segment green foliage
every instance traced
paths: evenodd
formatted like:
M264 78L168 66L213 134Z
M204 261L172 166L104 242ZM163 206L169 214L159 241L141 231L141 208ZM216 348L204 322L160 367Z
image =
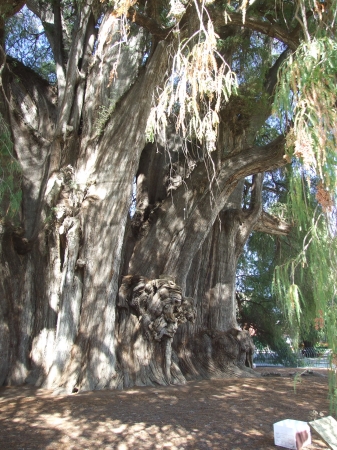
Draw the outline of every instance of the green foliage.
M301 173L293 173L290 184L289 201L293 222L298 226L294 230L296 241L302 245L293 248L293 257L289 258L286 263L279 265L276 269L274 281L274 289L279 298L283 299L285 307L291 320L296 318L299 323L303 318L303 306L308 312L308 300L308 296L314 299L316 318L319 310L328 311L328 305L336 295L336 289L334 276L336 272L337 242L336 237L329 228L326 216L308 188L308 183ZM312 295L305 289L308 282ZM304 286L303 290L300 285Z
M271 288L273 276L273 272L277 259L280 245L279 240L269 235L255 232L251 236L239 261L237 274L238 284L237 288L243 295L237 295L238 303L238 315L237 319L241 326L252 327L256 330L256 339L262 347L268 347L276 351L280 349L284 342L284 334L288 333L287 327L288 323L283 313L272 294Z
M56 82L55 64L50 46L47 40L40 21L28 8L24 7L19 13L9 19L6 23L5 32L6 30L6 39L5 43L6 53L19 61L36 72L42 77L52 83Z
M333 253L334 243L333 235L328 234L327 222L315 196L317 192L317 180L311 179L309 184L306 173L300 170L300 165L293 163L293 169L279 171L266 175L264 185L264 204L267 211L293 224L293 229L289 236L273 236L255 232L248 241L238 266L238 289L246 295L248 300L242 303L239 318L241 324L251 324L257 331L257 338L265 345L275 350L284 342L283 335L291 335L294 347L300 341L308 340L314 343L326 335L326 325L319 323L320 311L330 311L324 299L333 298L334 292L333 272L335 264L330 263L331 258L336 258ZM312 232L317 237L313 241ZM321 260L323 264L320 268Z
M295 156L300 159L306 169L310 170L318 176L326 187L332 189L336 183L335 171L330 168L336 164L337 130L335 126L337 118L336 104L337 96L337 85L336 81L337 65L337 41L329 36L314 37L310 42L302 42L294 54L289 56L280 71L278 88L273 109L285 122L285 126L289 126L289 120L293 125L292 129L287 138L287 146L289 157Z
M330 347L336 356L337 346L336 322L337 318L336 291L337 235L336 224L331 222L335 209L334 203L337 185L336 173L337 121L337 42L335 28L337 5L336 0L329 2L329 8L325 3L307 2L300 0L298 4L301 12L301 18L297 17L303 31L304 39L295 51L282 66L279 75L279 82L275 97L274 110L282 122L287 135L287 149L289 162L295 157L298 162L293 162L293 170L290 178L289 197L289 209L293 223L297 228L297 241L302 243L285 262L276 268L274 282L274 290L290 320L293 324L306 329L308 333L314 328L317 333L324 329ZM332 371L331 392L332 407L337 411L336 379L337 373ZM313 8L314 14L307 18L303 12L308 5Z
M303 172L298 171L293 174L291 181L289 199L293 220L298 225L294 231L296 243L301 244L293 248L293 254L282 264L276 267L274 281L274 292L288 317L292 327L300 330L312 339L323 330L334 356L337 354L337 287L336 283L337 263L337 242L336 229L329 226L329 213L323 211L314 196L315 186L309 189L308 182ZM335 389L336 379L336 373L332 371L330 383L332 408L337 412L337 398Z
M13 155L13 146L8 128L1 114L0 115L0 220L6 219L11 220L15 220L21 204L21 191L20 187L21 175L21 168L17 161Z
M295 347L295 352L294 350L294 346L293 348L288 344L284 338L278 341L275 347L275 351L278 356L278 360L279 361L275 360L286 367L298 367L300 364L297 352L297 347Z
M111 100L110 100L108 106L102 105L99 107L98 116L95 122L95 128L98 134L100 135L103 133L105 126L114 110L116 105L115 101Z
M280 135L280 131L277 125L279 125L274 123L276 122L266 121L257 133L255 140L255 145L261 146L266 145L271 142L275 139Z

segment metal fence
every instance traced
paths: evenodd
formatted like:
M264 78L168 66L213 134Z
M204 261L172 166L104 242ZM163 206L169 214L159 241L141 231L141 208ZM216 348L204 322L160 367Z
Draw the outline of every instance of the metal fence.
M254 354L253 363L257 366L262 366L296 367L305 367L328 368L330 367L331 350L327 349L320 349L309 347L308 348L304 348L297 351L285 351L275 352L268 349L260 350L256 350Z

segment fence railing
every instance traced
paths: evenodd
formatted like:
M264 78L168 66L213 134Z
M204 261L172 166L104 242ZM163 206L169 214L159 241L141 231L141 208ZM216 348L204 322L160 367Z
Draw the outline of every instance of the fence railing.
M331 350L327 349L320 350L312 347L308 347L292 352L287 351L285 352L276 352L269 350L256 350L254 353L253 363L257 366L268 366L291 367L305 367L328 368L330 367Z

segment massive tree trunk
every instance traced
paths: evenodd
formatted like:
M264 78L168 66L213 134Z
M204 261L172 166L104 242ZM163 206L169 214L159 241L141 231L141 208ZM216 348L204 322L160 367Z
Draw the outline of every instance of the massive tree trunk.
M237 260L249 235L260 219L262 212L261 196L263 172L283 165L283 135L264 147L253 146L255 133L268 115L270 105L256 104L242 124L237 124L242 98L231 101L223 108L217 152L212 157L213 173L198 154L188 160L181 150L186 143L170 128L167 143L145 144L145 131L153 99L169 65L167 32L142 16L131 16L140 23L146 24L155 38L151 50L147 48L148 32L132 23L127 43L119 42L125 23L95 2L88 0L78 13L69 52L65 58L59 4L43 7L33 0L27 3L43 22L54 53L58 87L51 86L31 70L1 53L1 114L10 129L16 156L22 168L22 209L19 226L0 225L0 357L0 384L18 384L26 382L68 392L145 384L185 382L186 378L220 376L243 370L246 356L251 350L249 337L238 330L236 319L235 274ZM254 173L249 208L242 209L244 178ZM142 285L133 281L116 303L123 275L147 277ZM131 220L130 209L135 176L137 188L135 212ZM143 289L144 307L140 307L132 288ZM152 305L160 300L160 312ZM187 297L194 298L194 307ZM98 34L96 26L101 15Z
M23 383L26 379L50 387L62 385L71 391L79 383L84 390L117 385L114 335L115 321L115 304L118 287L124 232L131 201L132 185L141 150L145 143L145 128L151 104L151 94L159 84L167 65L165 44L158 45L147 67L141 68L145 38L141 32L130 38L127 46L119 44L120 24L115 18L107 14L100 28L95 56L91 58L91 36L94 31L89 12L84 9L82 19L87 22L77 31L83 52L69 60L64 92L58 92L58 100L52 98L52 92L43 92L43 81L20 65L8 66L8 90L4 104L7 100L13 105L10 120L14 143L23 171L23 218L24 228L11 237L5 234L2 266L7 276L3 276L6 303L4 307L4 329L12 335L0 340L7 343L4 353L6 362L3 377L8 383ZM88 73L84 81L79 73L75 82L71 78L80 58ZM109 91L109 77L118 59L124 73L116 73L117 79ZM57 118L52 106L57 100L59 105ZM115 40L116 44L108 54L105 49ZM32 92L31 86L37 86L38 92Z
M220 162L220 169L216 176L216 183L213 189L207 176L207 169L203 163L191 172L189 165L182 155L177 154L183 145L179 138L172 136L166 143L166 150L158 144L145 147L137 175L137 200L135 214L132 221L132 236L127 242L133 242L133 250L129 265L124 271L135 274L139 273L150 278L157 278L163 274L172 276L188 297L195 299L197 315L194 325L188 322L179 327L173 341L172 382L180 379L182 375L187 379L197 377L227 376L234 373L239 376L245 367L245 356L251 349L250 337L242 331L240 344L233 336L233 330L237 329L235 292L236 288L236 265L245 243L262 214L262 173L253 177L249 207L243 209L243 192L245 169L249 175L252 165L255 171L271 164L282 164L282 138L263 148L252 154L246 139L226 138L234 146L240 145L249 148L238 172L235 156ZM138 332L133 323L132 311L125 329L129 337ZM139 360L138 356L128 355L128 360L133 359ZM228 145L222 152L232 154ZM180 378L176 374L177 364L181 372ZM127 317L123 309L123 320Z

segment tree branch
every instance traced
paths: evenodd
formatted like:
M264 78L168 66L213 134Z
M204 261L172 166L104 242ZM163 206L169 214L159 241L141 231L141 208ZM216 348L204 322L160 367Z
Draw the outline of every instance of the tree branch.
M59 111L59 119L56 128L56 135L59 136L65 135L67 128L73 105L73 101L69 101L69 99L74 99L74 93L81 78L79 70L79 62L81 58L83 59L87 43L86 39L88 39L90 32L88 35L88 26L90 29L90 20L92 17L92 12L91 7L88 5L83 7L79 11L73 33L73 40L69 55L69 59L67 65L64 94L59 96L62 102Z
M53 24L54 23L52 10L51 4L47 3L43 5L39 2L35 0L28 0L25 2L28 8L40 19L42 23L47 22L45 23Z
M253 182L252 182L250 207L249 208L252 213L258 214L262 204L261 201L262 196L263 178L263 174L259 173L261 174L255 174L253 177Z
M242 20L242 15L238 13L231 13L229 16L231 21L227 21L224 14L220 16L217 12L217 16L214 19L215 24L217 27L227 25L244 27L252 30L266 35L270 37L275 38L287 45L291 50L295 51L299 44L299 39L295 36L288 33L290 31L283 29L280 25L272 24L268 21L259 20L255 18L246 16L244 24Z
M283 220L264 211L263 211L259 219L254 226L254 231L264 232L265 233L277 235L283 235L285 236L289 234L291 230L291 225Z
M59 98L63 97L65 87L66 71L65 65L63 48L62 23L60 5L55 4L53 9L54 21L54 38L51 43L54 54L59 91Z
M1 0L0 9L0 45L3 46L4 42L4 33L5 21L10 17L11 17L17 13L24 6L25 2L26 1L20 0Z
M285 165L286 161L283 157L284 153L285 137L281 135L268 145L257 147L248 147L237 153L230 155L224 160L221 168L214 176L215 181L213 187L208 180L207 167L202 163L198 165L186 181L186 185L181 185L175 192L174 203L169 196L158 209L157 222L160 226L152 227L144 238L139 241L138 248L153 248L153 242L161 242L161 248L162 254L169 255L164 263L158 256L158 265L154 264L149 252L143 257L132 261L131 265L133 273L146 273L147 269L154 272L163 273L169 273L180 277L189 271L191 259L187 258L179 258L180 253L184 251L194 256L209 232L220 212L225 206L233 191L242 178L254 174L274 169ZM186 190L190 192L188 202L186 202ZM246 233L242 225L241 232ZM175 220L171 221L174 215ZM249 216L244 218L249 220Z
M281 135L268 144L263 146L256 146L248 147L236 154L227 156L229 157L223 162L223 166L220 170L217 179L222 178L222 173L227 173L235 168L235 179L240 179L253 174L267 171L271 171L282 166L286 165L286 161L284 158L285 135Z
M63 51L62 25L60 5L55 4L52 9L51 4L46 2L42 5L38 2L34 0L27 0L27 7L38 17L39 17L42 23L48 40L52 49L56 67L56 72L59 91L59 97L62 97L65 87L66 72Z
M281 53L281 54L275 62L274 64L269 70L266 76L265 85L266 90L269 95L272 96L274 92L275 87L278 81L278 72L281 65L286 59L291 51L287 48L285 51Z
M264 173L258 173L253 176L253 179L251 191L251 198L249 210L242 213L242 224L236 238L239 245L240 251L242 247L248 238L255 224L259 219L262 209L262 192Z
M133 7L128 9L127 17L129 20L146 29L155 37L159 40L165 40L173 28L173 27L168 28L164 28L159 25L155 20L139 12Z

